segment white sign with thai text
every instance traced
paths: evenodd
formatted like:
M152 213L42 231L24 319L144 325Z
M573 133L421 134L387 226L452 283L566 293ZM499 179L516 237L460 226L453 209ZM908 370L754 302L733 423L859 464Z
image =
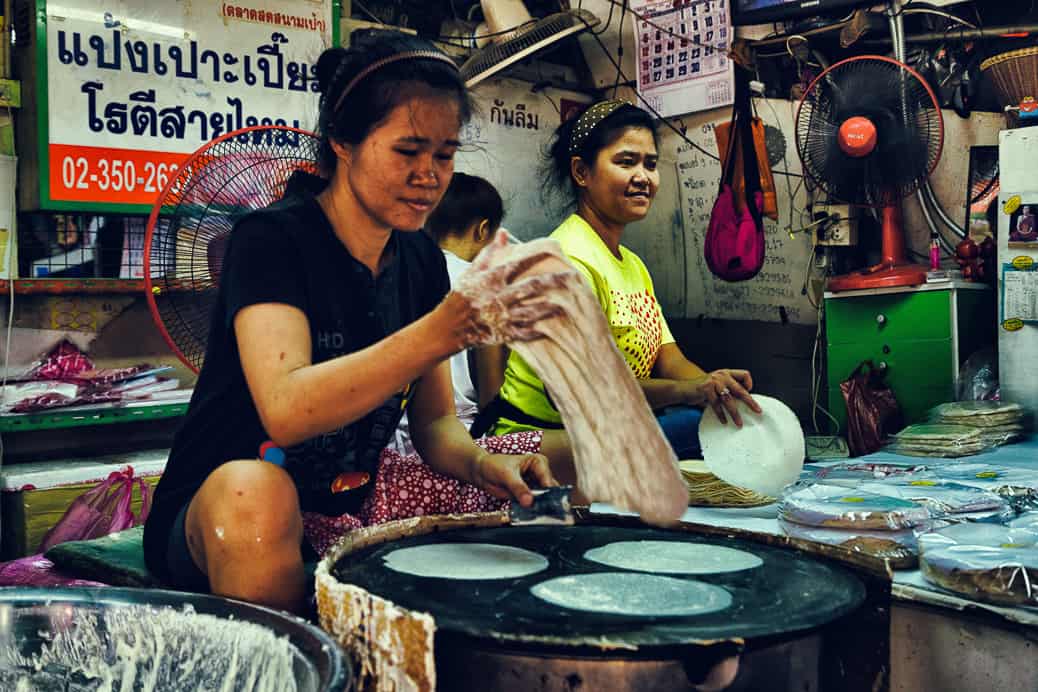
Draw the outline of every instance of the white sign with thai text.
M208 141L242 127L275 124L312 130L316 123L318 96L314 69L320 53L332 43L332 0L190 0L120 0L104 3L88 0L64 0L46 5L49 199L108 204L152 204L185 157Z

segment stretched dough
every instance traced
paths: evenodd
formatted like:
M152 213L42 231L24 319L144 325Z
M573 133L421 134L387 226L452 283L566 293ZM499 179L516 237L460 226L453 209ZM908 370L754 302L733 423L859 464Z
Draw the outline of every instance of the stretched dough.
M713 574L739 571L760 567L763 563L762 559L752 553L716 545L673 541L621 541L588 550L584 555L585 559L615 568L663 574Z
M399 549L384 555L384 563L389 569L401 573L424 577L464 580L507 579L522 577L542 571L548 567L549 561L538 553L510 546L482 543L438 543Z
M645 522L661 525L676 523L687 508L688 497L675 454L663 434L635 377L619 352L599 302L582 276L566 259L556 241L544 238L518 245L494 242L482 251L454 288L469 299L479 314L478 330L485 342L505 342L528 362L544 383L560 413L571 440L579 490L591 501L603 501L638 513ZM542 319L546 304L554 306L555 316Z
M604 572L559 577L535 584L530 590L533 595L549 603L568 609L590 612L625 615L635 617L672 616L694 616L720 611L732 606L732 595L722 587L697 581L631 572Z

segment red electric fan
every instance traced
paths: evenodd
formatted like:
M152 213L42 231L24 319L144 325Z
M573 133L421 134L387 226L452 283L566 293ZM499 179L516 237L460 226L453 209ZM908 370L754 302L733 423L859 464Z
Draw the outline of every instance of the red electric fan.
M809 86L800 103L796 119L797 148L806 174L836 201L882 209L882 261L879 265L828 279L828 290L838 291L924 284L928 267L908 262L901 218L901 200L916 191L932 173L940 157L944 135L942 115L934 93L918 73L898 61L880 56L860 56L836 63L821 73Z
M261 126L241 129L222 136L204 145L186 160L160 195L149 217L144 245L145 289L152 316L167 342L180 359L196 373L201 369L206 349L212 308L217 298L220 272L227 240L236 221L248 212L262 208L281 198L290 175L300 170L316 174L319 141L313 133L281 126Z

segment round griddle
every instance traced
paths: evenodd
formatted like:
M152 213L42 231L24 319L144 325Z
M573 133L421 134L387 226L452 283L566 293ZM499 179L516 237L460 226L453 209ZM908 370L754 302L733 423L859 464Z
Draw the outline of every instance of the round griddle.
M345 555L331 571L341 581L354 584L405 608L431 613L440 632L490 639L499 643L575 647L666 647L707 643L728 639L770 638L820 627L856 609L866 597L863 583L847 570L792 551L734 539L695 535L679 531L603 526L530 526L446 531L397 540ZM732 606L716 613L673 617L641 617L568 610L544 602L530 593L531 586L553 577L620 570L585 560L585 551L616 541L660 540L721 545L750 552L763 559L763 565L746 571L711 575L665 575L672 578L692 579L725 587L733 596ZM471 581L410 576L385 568L383 557L396 549L440 542L477 542L514 546L540 553L548 559L549 567L542 572L517 579Z

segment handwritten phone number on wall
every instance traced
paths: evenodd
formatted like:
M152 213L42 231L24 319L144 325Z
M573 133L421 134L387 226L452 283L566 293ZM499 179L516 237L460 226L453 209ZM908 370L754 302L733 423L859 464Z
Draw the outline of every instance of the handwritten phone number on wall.
M135 192L139 189L146 193L158 193L165 189L171 177L175 175L179 166L174 163L145 162L139 171L137 163L131 160L107 159L102 158L91 160L84 156L65 156L61 163L61 181L65 189L110 191L119 192Z

